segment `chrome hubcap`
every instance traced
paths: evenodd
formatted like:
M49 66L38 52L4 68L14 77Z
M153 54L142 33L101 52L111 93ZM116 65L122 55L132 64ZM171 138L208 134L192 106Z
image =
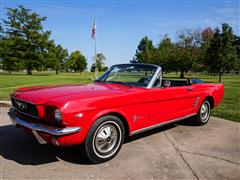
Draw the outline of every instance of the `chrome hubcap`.
M107 124L103 126L98 130L98 131L95 137L95 147L97 151L104 154L110 152L115 146L117 142L118 137L118 133L116 128L113 125Z
M202 122L206 122L207 121L209 117L210 107L209 103L206 101L202 104L202 105L200 109L200 115Z

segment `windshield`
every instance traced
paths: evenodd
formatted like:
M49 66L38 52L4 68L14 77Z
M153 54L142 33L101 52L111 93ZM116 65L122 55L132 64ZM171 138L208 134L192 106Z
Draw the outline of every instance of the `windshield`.
M97 82L114 83L124 84L130 86L147 87L157 69L157 67L152 65L138 64L124 64L120 65L117 65L113 66L97 80L96 79Z

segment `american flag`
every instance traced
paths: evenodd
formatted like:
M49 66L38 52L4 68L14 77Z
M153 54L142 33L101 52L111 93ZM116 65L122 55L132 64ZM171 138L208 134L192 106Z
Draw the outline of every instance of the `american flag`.
M96 35L96 20L94 18L94 23L92 29L92 39L95 39Z

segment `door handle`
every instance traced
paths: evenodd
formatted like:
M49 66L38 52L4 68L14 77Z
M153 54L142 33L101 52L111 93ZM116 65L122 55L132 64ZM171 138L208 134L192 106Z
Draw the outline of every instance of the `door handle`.
M194 89L190 88L187 88L187 91L192 91Z

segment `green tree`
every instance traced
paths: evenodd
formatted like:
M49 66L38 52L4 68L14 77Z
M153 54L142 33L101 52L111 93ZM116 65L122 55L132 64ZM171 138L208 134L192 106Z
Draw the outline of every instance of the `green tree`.
M21 64L18 57L19 56L21 55L19 51L20 47L21 47L19 43L20 43L21 43L20 38L12 36L7 36L2 26L1 27L1 31L0 50L0 56L2 69L7 70L10 74L11 72L12 71L17 70L20 68L20 64ZM13 32L13 34L19 34L19 32ZM16 43L17 41L18 43Z
M103 72L107 71L108 69L107 65L106 67L105 65L102 69Z
M61 45L58 45L57 48L57 57L60 63L60 69L63 71L65 68L65 64L67 60L68 56L68 50L63 48Z
M235 34L234 39L234 45L236 49L237 55L237 65L235 69L239 68L240 66L240 36L236 36Z
M162 67L164 72L168 72L174 70L174 61L175 57L174 50L174 43L172 43L170 38L169 38L166 34L163 39L160 42L156 51L154 60L153 62L158 65Z
M87 62L86 58L82 55L80 51L75 51L71 53L69 58L66 63L67 67L70 69L74 70L75 72L78 71L81 73L82 72L87 68Z
M235 69L238 65L237 51L235 45L234 47L235 40L234 35L232 29L228 24L224 23L222 26L221 31L217 28L215 31L214 35L206 52L206 63L209 67L210 72L218 73L219 75L219 82L221 82L223 73L232 69Z
M90 71L93 72L95 72L95 69L96 67L94 62L90 68ZM109 67L106 66L102 67L101 71L105 72L106 70L107 72L108 68Z
M97 69L99 71L103 71L103 69L105 65L106 58L103 53L98 53L97 56L97 60L96 58L97 62ZM95 63L96 65L96 63L94 62L91 67L90 70L92 72L94 72L96 67ZM95 61L95 57L93 58L94 60Z
M9 66L8 68L14 67L19 62L23 63L27 70L27 74L32 74L32 69L37 69L42 67L44 60L43 52L46 50L50 33L50 31L44 31L43 28L42 22L46 20L46 17L41 17L38 13L33 12L29 9L27 9L20 5L16 8L7 8L7 19L3 21L5 29L5 36L4 51L5 49L4 58Z
M53 43L55 42L51 42L50 44L49 42L49 47L47 55L48 56L47 60L48 58L50 65L50 67L56 71L56 74L58 74L60 69L64 69L64 66L66 62L68 56L68 52L66 48L65 50L61 45L57 45L57 46Z
M0 23L0 40L2 40L3 36L3 28L1 22Z
M190 69L192 68L193 59L192 58L192 50L193 36L190 30L187 29L179 33L178 37L179 39L178 43L177 41L176 54L177 64L176 64L181 73L180 74L180 78L184 78L184 72L186 72Z
M23 68L23 63L19 58L20 54L17 50L19 47L19 45L15 44L16 41L10 38L7 38L3 37L0 43L0 57L2 65L2 69L6 70L10 73L13 71L18 70Z
M91 66L90 70L91 72L95 72L96 66L94 62Z
M214 35L214 30L210 27L205 28L202 32L201 30L201 43L199 49L200 52L199 57L195 63L194 61L193 68L194 69L199 72L207 71L208 70L208 66L205 63L205 58L206 50L207 50Z
M177 43L176 44L175 50L176 60L176 65L177 67L180 71L180 78L184 78L184 73L189 71L190 70L197 70L198 68L199 60L201 55L201 51L200 49L202 42L201 33L200 29L191 30L187 29L179 33L178 37L179 39Z
M45 67L43 68L50 68L56 71L56 74L58 74L59 66L59 60L57 56L57 48L54 42L55 41L49 41L48 44L47 51L45 51L44 56L43 54L45 60L44 65Z
M155 50L154 46L152 42L153 41L147 38L149 37L144 37L140 42L137 48L135 56L136 58L135 57L136 62L141 63L153 63L154 59Z
M98 53L97 56L97 67L99 71L102 71L102 69L104 66L106 59L106 58L102 53Z

